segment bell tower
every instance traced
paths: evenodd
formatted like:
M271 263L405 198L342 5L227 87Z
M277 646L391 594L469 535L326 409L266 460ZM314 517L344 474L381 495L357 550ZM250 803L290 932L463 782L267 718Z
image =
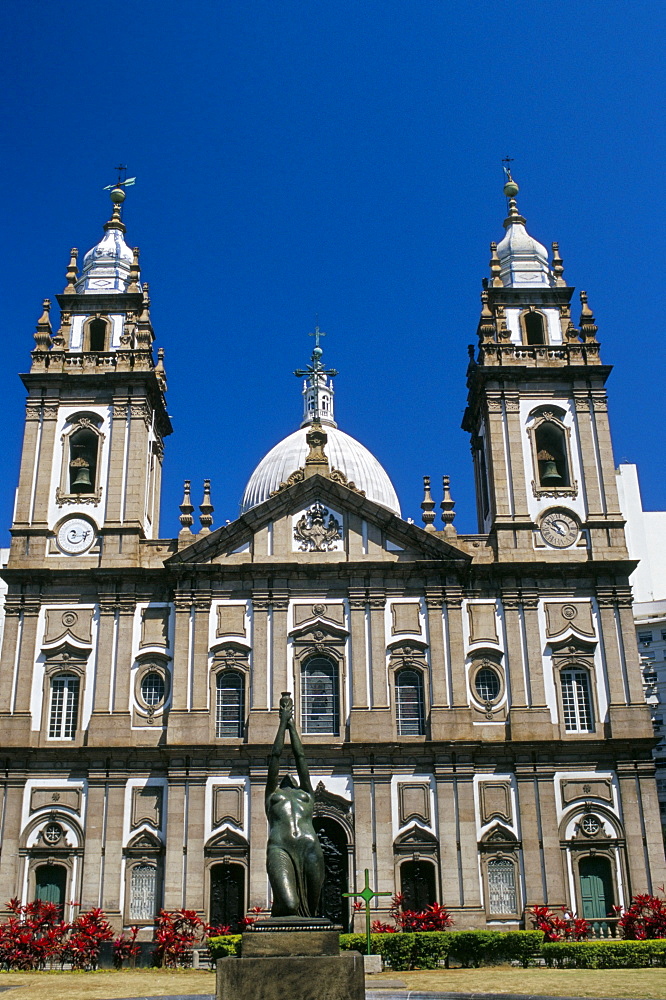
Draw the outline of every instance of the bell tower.
M499 244L491 243L490 279L484 280L477 349L471 345L468 372L468 402L462 427L470 433L475 472L479 532L492 534L503 559L523 559L528 549L546 558L589 559L626 558L623 524L616 490L605 384L612 368L602 364L596 326L585 292L580 292L581 310L578 328L571 319L571 303L574 289L566 284L558 244L553 242L550 261L546 248L529 235L515 200L519 189L508 170L504 192L509 202L504 237Z
M60 309L60 325L53 333L48 299L37 324L31 368L22 378L28 392L24 441L12 532L12 558L35 566L51 556L85 556L106 561L128 561L141 539L157 537L159 531L160 487L164 437L172 431L164 400L166 381L161 350L155 363L148 286L140 280L138 249L131 250L124 240L126 228L121 216L127 182L120 180L110 191L113 210L100 242L85 254L80 274L77 269L78 250L72 249L63 292L56 296Z

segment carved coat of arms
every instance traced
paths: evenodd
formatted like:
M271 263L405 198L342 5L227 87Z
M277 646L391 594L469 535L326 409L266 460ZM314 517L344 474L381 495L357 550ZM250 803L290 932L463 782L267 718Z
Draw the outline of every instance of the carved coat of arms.
M294 528L294 538L298 542L300 551L330 551L335 547L335 543L342 538L342 527L339 521L321 503L317 502L310 507L298 520Z

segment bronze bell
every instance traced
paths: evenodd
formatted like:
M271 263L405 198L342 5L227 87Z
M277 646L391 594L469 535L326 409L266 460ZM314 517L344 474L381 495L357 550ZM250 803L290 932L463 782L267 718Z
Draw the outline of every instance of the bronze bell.
M542 485L553 485L555 486L562 483L562 476L558 473L556 462L551 459L541 462L541 481Z
M90 492L92 487L89 465L86 463L85 465L81 464L77 469L76 476L72 483L72 492ZM77 460L77 464L82 461L81 459Z

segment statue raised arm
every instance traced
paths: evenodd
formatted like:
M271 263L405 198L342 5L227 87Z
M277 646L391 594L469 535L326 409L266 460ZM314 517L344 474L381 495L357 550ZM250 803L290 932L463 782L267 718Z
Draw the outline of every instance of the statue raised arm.
M280 703L279 725L270 758L265 795L265 805L269 828L267 851L267 870L273 894L272 917L298 916L307 918L316 916L324 877L324 858L313 824L314 796L303 748L293 717L293 703L289 693L283 693ZM280 759L284 748L284 737L288 730L300 784L296 785L288 774L279 782Z

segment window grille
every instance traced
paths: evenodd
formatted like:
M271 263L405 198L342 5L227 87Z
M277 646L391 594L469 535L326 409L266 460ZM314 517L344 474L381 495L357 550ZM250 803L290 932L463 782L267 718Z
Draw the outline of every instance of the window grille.
M218 674L216 686L216 738L229 737L239 738L243 736L244 720L244 679L237 671L225 670Z
M485 667L477 672L475 679L475 686L477 694L481 701L486 702L493 702L498 698L501 688L500 680L496 671L491 668Z
M133 867L131 874L129 917L129 921L152 921L156 913L157 877L157 869L155 865L147 864L140 864Z
M59 674L51 680L51 699L49 717L49 738L58 739L73 739L76 732L78 717L79 692L80 682L77 676L70 674Z
M153 707L160 705L163 702L165 693L165 684L163 676L159 673L155 671L150 671L142 677L141 686L141 695L146 705Z
M301 676L301 722L303 732L307 734L338 735L339 729L339 718L338 673L337 666L326 657L314 657L303 664Z
M561 674L563 709L566 732L588 732L593 730L591 704L588 673L583 670L563 670Z
M644 645L649 645L652 641L652 632L651 631L647 632L639 632L638 637L639 641Z
M489 899L489 914L502 914L515 913L517 909L517 899L515 879L515 864L507 858L493 858L488 861L487 872Z
M397 723L397 731L400 736L424 735L424 707L423 684L421 672L411 669L404 669L397 672L395 676Z

